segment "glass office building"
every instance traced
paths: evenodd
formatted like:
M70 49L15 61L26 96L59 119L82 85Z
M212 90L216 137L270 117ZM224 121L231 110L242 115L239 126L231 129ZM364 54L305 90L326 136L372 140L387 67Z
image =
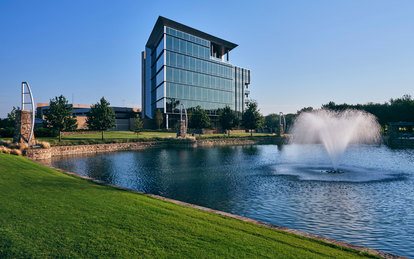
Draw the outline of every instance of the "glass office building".
M142 100L143 116L153 119L156 109L160 109L167 119L176 119L179 114L181 103L188 111L199 105L213 118L217 116L219 109L229 106L235 111L241 114L248 100L250 79L250 70L232 65L229 61L229 52L234 49L237 45L163 17L159 17L142 54Z

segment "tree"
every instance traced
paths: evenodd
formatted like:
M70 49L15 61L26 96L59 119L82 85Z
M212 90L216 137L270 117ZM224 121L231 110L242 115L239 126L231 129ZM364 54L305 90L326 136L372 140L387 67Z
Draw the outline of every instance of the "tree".
M10 113L7 114L7 119L9 120L10 124L14 126L17 118L17 112L21 109L18 107L13 106L13 107Z
M189 120L189 124L190 128L193 128L198 129L199 133L200 135L201 133L201 129L206 128L210 126L210 119L205 110L204 110L199 106L197 106L192 113L191 119Z
M224 130L230 130L234 127L236 127L239 123L239 121L237 115L229 106L225 106L225 108L221 109L219 115L219 121L221 125ZM228 131L228 135L230 136L230 131Z
M157 109L155 113L155 122L158 130L159 129L160 129L161 126L163 122L163 115L160 109Z
M263 122L263 117L260 113L257 107L257 103L255 102L250 102L247 104L247 108L244 112L242 118L242 123L245 128L249 130L250 130L251 135L252 137L252 130L261 127L261 126Z
M48 127L59 131L59 141L61 141L61 132L66 131L77 130L77 121L76 116L72 115L71 110L72 112L72 107L68 103L67 99L63 95L59 95L61 96L50 99L49 105L49 109L45 111L45 116L47 128Z
M279 116L280 115L272 113L274 114L270 114L266 116L265 117L265 127L273 131L279 128L279 122L280 124L279 117Z
M104 131L105 131L112 128L116 126L115 121L115 114L113 108L109 107L110 103L103 97L102 97L99 102L92 106L90 111L88 112L87 116L86 125L87 123L89 129L96 130L100 130L102 133L102 140L104 140Z
M140 117L139 114L134 120L134 131L137 135L138 137L138 134L142 131L143 125L143 121Z

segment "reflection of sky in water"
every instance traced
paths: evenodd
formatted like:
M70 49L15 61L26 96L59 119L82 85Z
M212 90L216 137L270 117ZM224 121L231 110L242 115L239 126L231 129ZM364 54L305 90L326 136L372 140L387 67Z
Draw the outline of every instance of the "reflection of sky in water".
M133 152L125 152L58 158L52 161L53 166L117 184L123 186L245 216L278 225L300 230L402 255L414 257L414 170L414 150L391 150L385 147L363 146L350 146L341 159L340 168L345 173L333 174L325 173L331 168L330 160L322 146L318 145L297 146L289 145L281 148L271 145L204 148L151 149Z

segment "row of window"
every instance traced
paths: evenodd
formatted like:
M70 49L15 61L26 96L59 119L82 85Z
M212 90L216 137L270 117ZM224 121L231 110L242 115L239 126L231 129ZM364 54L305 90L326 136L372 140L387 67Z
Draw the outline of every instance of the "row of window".
M169 113L179 113L180 104L184 104L185 108L188 110L194 109L199 105L202 109L206 110L207 114L212 115L218 115L219 113L219 109L223 109L226 106L230 106L231 109L234 109L234 105L228 105L224 104L199 101L183 100L172 98L167 98L166 101L166 112Z
M231 79L233 78L234 71L233 67L228 66L213 62L203 60L176 53L168 51L166 53L166 64L170 66L186 69L213 75L224 77Z
M155 51L152 51L151 58L151 65L153 65L156 60L161 53L163 52L164 48L164 37L162 37L161 41L160 41L155 49Z
M151 89L155 89L158 86L164 81L165 81L164 72L164 67L162 70L158 72L156 76L151 80Z
M233 93L229 92L211 89L178 84L170 83L166 83L166 97L182 99L189 99L197 101L201 101L216 102L227 104L232 104L234 98ZM160 90L159 93L164 92ZM157 90L158 93L158 87Z
M238 67L236 67L235 70L235 76L240 82L243 78L244 83L246 83L250 84L250 70L245 69Z
M163 67L165 62L164 57L164 53L166 52L163 52L156 62L156 64L152 66L151 70L152 75L154 75Z
M166 28L166 33L183 39L197 43L203 45L207 47L210 47L210 42L206 40L200 38L196 36L177 30L167 27Z
M206 59L210 59L210 48L206 47L196 44L183 40L167 35L166 36L166 49L171 50L185 54L196 57Z
M227 91L234 91L234 87L233 80L212 76L184 70L170 67L166 67L166 80L170 82L177 83L192 85L201 87L205 87L215 89Z

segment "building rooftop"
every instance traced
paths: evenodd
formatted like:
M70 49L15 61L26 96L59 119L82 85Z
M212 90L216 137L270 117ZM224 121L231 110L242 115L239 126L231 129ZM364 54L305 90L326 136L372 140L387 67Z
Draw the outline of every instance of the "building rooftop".
M147 41L146 47L153 48L159 39L159 34L163 33L163 27L166 26L180 31L185 32L204 39L223 47L224 49L229 51L233 49L239 45L233 43L206 33L193 28L174 21L161 16L159 16L149 38L148 43Z

